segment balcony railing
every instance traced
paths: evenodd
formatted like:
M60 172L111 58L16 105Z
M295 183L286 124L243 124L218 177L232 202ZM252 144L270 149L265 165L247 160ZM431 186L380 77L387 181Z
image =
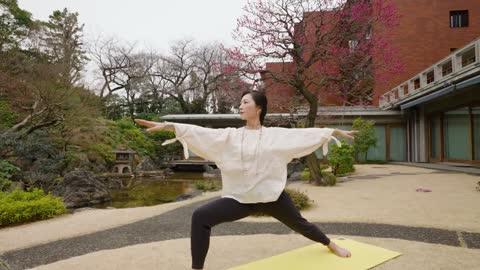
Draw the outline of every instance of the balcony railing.
M395 107L401 103L415 99L428 93L433 92L441 88L449 85L454 81L458 81L480 70L480 38L459 49L452 53L448 56L406 81L391 90L380 96L379 104L381 109L389 109Z

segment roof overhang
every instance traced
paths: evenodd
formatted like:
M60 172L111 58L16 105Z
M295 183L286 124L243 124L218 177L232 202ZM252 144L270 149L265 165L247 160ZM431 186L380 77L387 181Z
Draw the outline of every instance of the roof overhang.
M469 86L480 85L480 75L477 76L453 85L444 88L436 91L432 93L409 102L404 104L400 105L401 110L404 110L433 101L441 97L443 97L452 93L457 93L469 87Z

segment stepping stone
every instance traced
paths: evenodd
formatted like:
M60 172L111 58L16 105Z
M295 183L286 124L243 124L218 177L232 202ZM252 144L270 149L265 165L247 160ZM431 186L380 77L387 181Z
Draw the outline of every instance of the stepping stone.
M335 255L329 251L327 247L321 244L315 244L293 250L264 259L229 269L230 270L265 270L269 269L282 270L317 270L321 269L326 270L364 270L372 268L378 265L401 255L400 253L375 246L343 238L334 239L335 243L342 247L347 249L352 253L352 257L348 258L342 258Z

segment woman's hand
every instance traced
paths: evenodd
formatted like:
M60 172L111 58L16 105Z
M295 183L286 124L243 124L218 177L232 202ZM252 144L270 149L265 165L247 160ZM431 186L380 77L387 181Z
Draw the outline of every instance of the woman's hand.
M348 131L344 130L336 129L335 130L332 135L334 136L338 136L353 140L355 139L354 136L354 135L358 133L360 131L354 130Z
M141 119L134 119L135 122L140 125L145 126L150 128L146 129L147 132L153 132L168 129L165 127L169 126L166 124L157 122L149 121Z

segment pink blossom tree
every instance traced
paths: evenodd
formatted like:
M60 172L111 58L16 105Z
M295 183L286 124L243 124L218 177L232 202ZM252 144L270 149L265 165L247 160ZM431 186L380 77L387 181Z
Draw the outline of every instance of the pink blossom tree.
M390 46L387 34L389 30L397 24L398 18L394 5L388 0L256 0L248 3L244 8L244 14L238 21L234 36L239 46L229 50L230 57L235 60L236 67L258 81L262 81L268 93L270 87L289 88L307 104L308 110L306 126L313 127L317 116L318 106L333 102L338 105L367 105L372 103L373 84L375 79L385 80L401 69L401 65ZM311 153L306 160L311 172L311 181L317 184L324 184L316 155Z

